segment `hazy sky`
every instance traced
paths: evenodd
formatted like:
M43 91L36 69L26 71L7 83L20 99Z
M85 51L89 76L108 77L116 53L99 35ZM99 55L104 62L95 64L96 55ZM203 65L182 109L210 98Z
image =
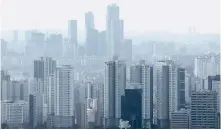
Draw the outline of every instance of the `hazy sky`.
M84 30L84 16L85 12L90 11L94 12L95 18L95 27L101 30L105 29L106 19L106 8L108 4L115 3L120 6L120 17L124 20L125 32L129 31L136 32L161 31L176 32L188 32L188 27L195 27L197 32L206 33L219 33L220 25L220 0L0 0L1 2L0 20L2 29L62 29L62 30L67 29L67 19L78 19L78 26L79 30Z

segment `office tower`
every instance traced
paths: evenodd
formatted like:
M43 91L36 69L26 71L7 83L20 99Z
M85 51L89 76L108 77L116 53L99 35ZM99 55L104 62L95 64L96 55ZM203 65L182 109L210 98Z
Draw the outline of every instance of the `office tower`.
M43 127L41 126L45 123L47 114L45 111L47 111L44 108L46 104L44 102L45 98L44 94L40 93L34 93L29 95L29 124L30 128L35 129L33 128L38 128Z
M10 100L14 101L25 100L27 102L28 102L29 92L29 85L28 80L13 80L11 81L10 90Z
M112 5L108 5L107 10L106 25L107 37L108 55L109 58L113 57L115 55L120 56L122 55L121 50L122 52L122 42L124 38L124 33L123 35L124 30L123 25L123 20L120 20L119 17L119 6L118 6L115 4L110 4Z
M170 126L171 129L188 129L189 127L189 110L181 109L178 111L176 111L171 113Z
M68 27L68 37L71 47L70 45L70 49L74 49L70 51L73 52L73 56L70 56L74 58L76 57L78 53L77 50L78 44L78 40L77 25L77 20L69 20Z
M215 75L217 76L208 76L208 90L216 91L217 93L217 103L218 109L217 109L220 114L220 75Z
M60 58L62 56L63 50L63 38L62 34L51 34L47 37L45 51L46 56L52 57L55 58Z
M130 70L130 82L134 83L138 83L141 84L142 94L142 128L151 128L153 117L153 67L150 66L146 64L145 65L145 61L140 61L140 64L133 66L131 66Z
M56 79L55 96L55 115L66 116L74 116L74 110L73 106L74 100L73 90L74 84L73 85L74 80L74 76L73 69L71 66L67 65L63 65L62 67L58 67L56 70L55 81Z
M123 44L123 49L122 47L123 54L123 58L127 61L132 61L132 39L124 39Z
M104 112L105 124L105 128L118 128L119 124L119 121L121 117L121 96L124 95L124 91L126 87L126 66L124 62L125 61L119 61L117 57L113 57L115 58L111 61L105 63L105 71L104 90Z
M193 92L192 91L191 98L191 107L190 128L193 129L211 129L218 128L217 110L217 92L211 91L209 90L207 91L203 90L205 91Z
M12 101L1 101L1 124L6 123L9 127L11 129L28 128L28 121L29 123L28 116L29 116L28 113L29 109L28 106L28 102L22 101L10 102Z
M125 95L121 97L121 119L125 121L129 121L129 124L132 126L129 128L135 129L139 129L143 128L142 125L142 89L140 88L126 88L125 91Z
M8 72L2 71L1 72L1 101L6 100L10 100L10 75L8 74L6 73Z

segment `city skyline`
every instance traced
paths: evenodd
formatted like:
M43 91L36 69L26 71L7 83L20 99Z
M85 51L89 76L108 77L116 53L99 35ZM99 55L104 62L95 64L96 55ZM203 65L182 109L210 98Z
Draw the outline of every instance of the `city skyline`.
M117 0L106 1L102 0L93 1L83 0L77 2L73 0L44 0L22 0L18 1L4 0L3 17L1 25L5 26L0 34L5 34L7 27L16 29L11 30L12 38L1 36L1 67L1 128L20 129L83 129L160 129L220 129L220 37L216 34L209 34L218 31L220 25L216 11L219 1L179 0L156 1L139 0L135 1ZM133 36L128 36L128 30L135 31Z
M80 2L70 1L71 0L59 1L53 1L53 5L51 0L44 1L30 1L22 0L24 1L3 0L1 2L2 10L0 14L2 18L1 22L2 30L11 30L16 29L20 30L27 29L67 29L67 21L72 19L74 20L78 20L78 30L85 30L85 26L84 21L85 13L90 12L94 13L95 26L98 30L102 30L106 29L106 9L107 5L115 3L121 8L120 14L120 18L124 20L125 32L141 33L154 31L163 31L177 33L185 33L190 31L190 28L194 28L196 32L203 33L219 33L219 25L220 21L219 16L219 0L204 0L198 1L200 0L189 1L191 0L181 1L170 0L164 1L147 1L143 0L135 1L116 0L104 1L98 0L93 2L84 0Z

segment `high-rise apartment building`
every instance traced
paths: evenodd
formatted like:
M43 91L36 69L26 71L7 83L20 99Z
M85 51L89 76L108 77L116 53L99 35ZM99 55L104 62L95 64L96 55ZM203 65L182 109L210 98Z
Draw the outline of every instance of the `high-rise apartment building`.
M159 128L169 128L169 94L169 66L163 61L159 62L158 62L155 67L156 79L155 83L156 87L156 96L157 100L156 107L156 112L157 124Z
M157 91L156 89L157 103L157 115L159 124L161 127L167 126L165 127L169 127L169 126L168 122L172 112L180 110L181 108L185 108L185 69L176 65L174 61L170 60L167 60L163 61L159 61L156 63L155 70L157 75L156 76L155 84ZM170 108L164 107L162 106L167 106ZM168 115L169 113L169 118L167 117Z
M124 91L126 87L126 66L124 62L125 61L120 61L118 58L114 57L115 58L111 61L105 63L105 71L104 90L104 112L105 124L105 128L115 128L119 126L119 121L121 117L121 96L124 95Z
M62 67L58 67L56 70L55 79L56 84L55 87L55 104L54 113L55 115L64 116L74 116L74 75L73 68L69 65L63 65Z
M45 108L44 107L48 104L45 104L44 99L45 101L44 97L45 98L44 94L40 93L34 93L29 95L29 125L31 129L32 127L32 129L41 127L46 121L47 116L47 112Z
M151 128L151 126L153 122L153 67L150 66L144 63L146 62L142 61L141 60L140 64L133 66L131 66L130 70L130 82L134 83L138 83L141 84L142 96L142 128Z

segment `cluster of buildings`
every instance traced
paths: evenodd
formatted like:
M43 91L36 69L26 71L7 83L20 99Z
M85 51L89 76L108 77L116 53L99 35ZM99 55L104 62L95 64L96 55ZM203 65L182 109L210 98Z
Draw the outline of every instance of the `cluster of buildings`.
M1 73L2 98L1 102L2 108L2 123L6 123L10 128L117 128L122 127L122 122L127 122L131 128L170 128L174 129L181 128L219 128L220 99L220 75L208 76L208 88L194 89L197 84L197 82L192 86L190 94L190 102L187 102L185 93L189 93L184 87L188 87L185 83L187 73L184 67L177 65L174 61L170 60L157 61L153 65L147 64L144 60L129 66L129 72L126 62L118 57L113 57L112 60L105 62L104 76L82 80L75 80L74 75L74 68L70 65L66 65L58 66L56 61L49 57L42 57L34 61L34 77L30 80L22 80L14 81L10 79L10 75L3 71Z
M133 60L132 45L132 39L124 39L124 24L119 15L119 7L114 4L107 6L107 26L105 31L98 31L94 26L94 16L92 12L85 13L85 20L86 34L85 46L78 45L77 26L77 20L70 20L68 26L68 38L63 38L62 34L52 34L46 37L44 33L34 31L27 33L26 38L28 44L25 52L27 57L32 60L31 76L24 79L16 79L11 78L11 74L3 70L1 72L1 124L10 128L117 128L142 128L151 129L155 128L170 129L181 129L220 128L220 55L216 55L212 54L195 58L194 67L194 73L192 74L183 66L172 60L166 56L162 58L154 55L155 60L150 63L146 61L148 59L137 61ZM3 48L6 44L1 44ZM165 52L159 50L161 54ZM6 55L6 51L1 53Z

